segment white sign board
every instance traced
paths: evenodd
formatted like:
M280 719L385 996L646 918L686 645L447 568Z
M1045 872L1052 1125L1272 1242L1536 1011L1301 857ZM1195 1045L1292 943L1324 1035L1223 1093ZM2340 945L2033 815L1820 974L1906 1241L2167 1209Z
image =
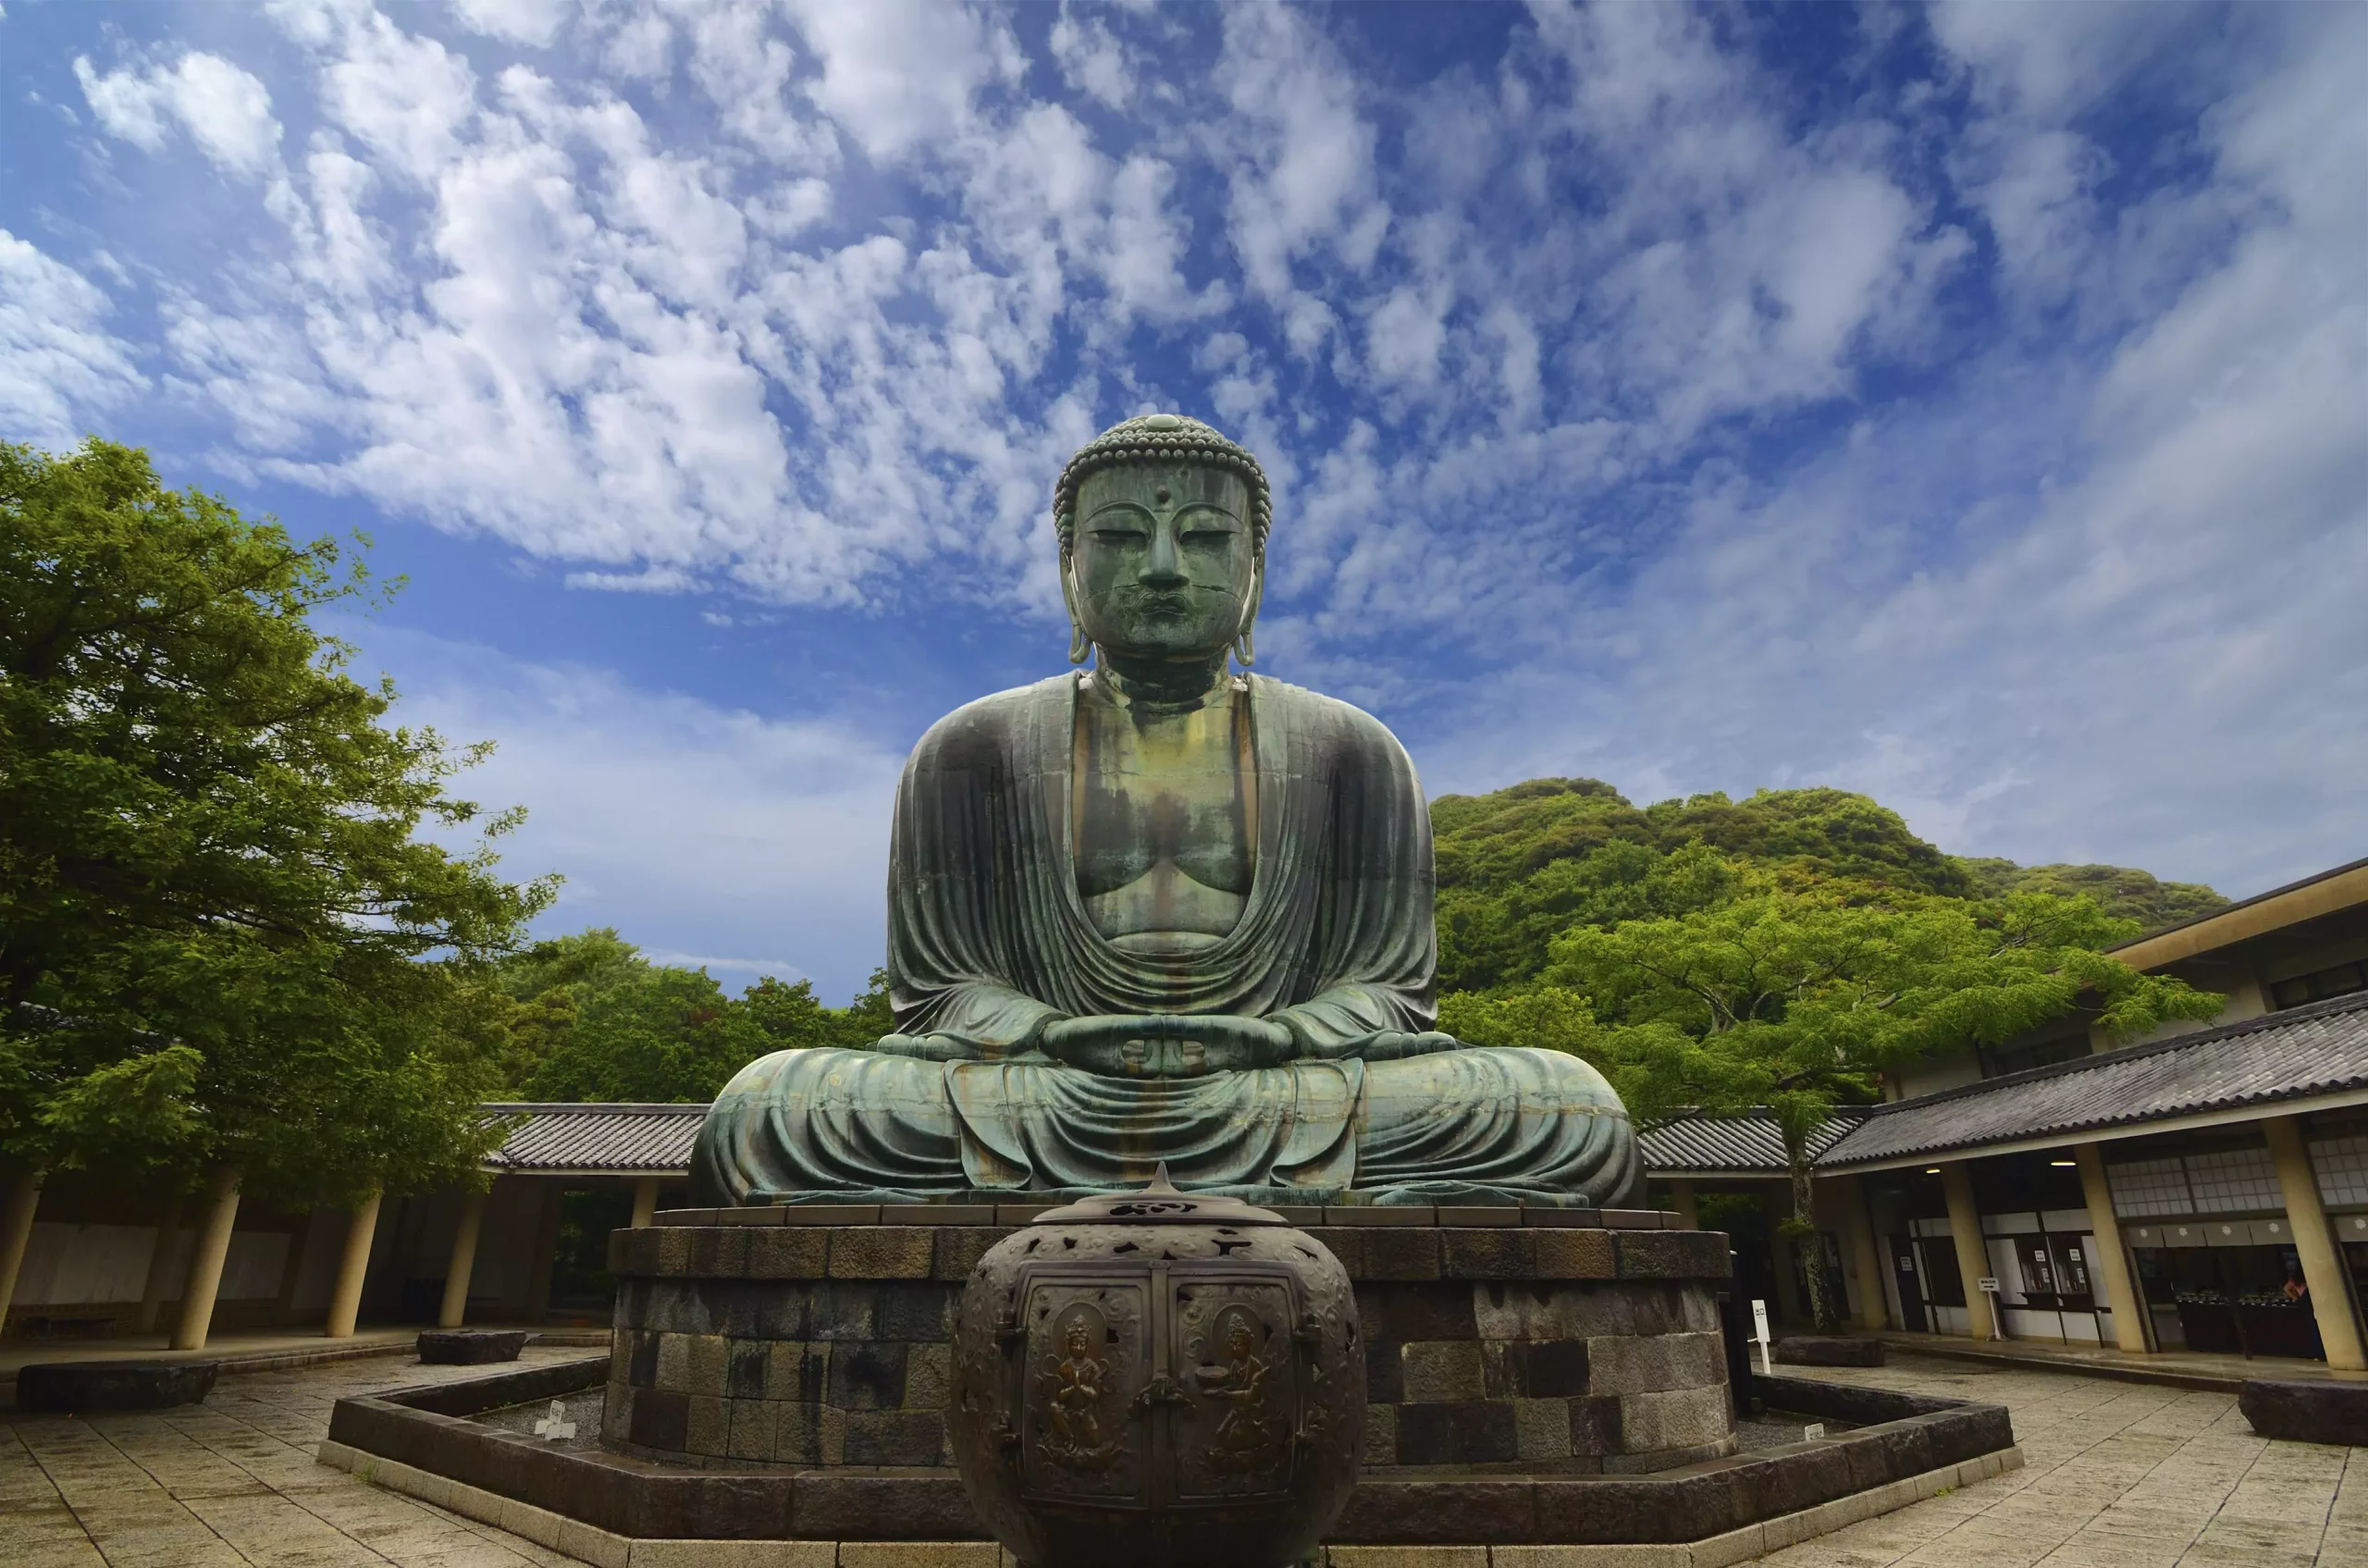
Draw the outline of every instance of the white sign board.
M1762 1375L1772 1375L1772 1362L1770 1358L1770 1329L1765 1301L1755 1299L1752 1303L1756 1340L1759 1347Z
M2000 1290L2000 1281L1994 1278L1981 1278L1977 1282L1979 1290L1985 1293L1996 1295Z

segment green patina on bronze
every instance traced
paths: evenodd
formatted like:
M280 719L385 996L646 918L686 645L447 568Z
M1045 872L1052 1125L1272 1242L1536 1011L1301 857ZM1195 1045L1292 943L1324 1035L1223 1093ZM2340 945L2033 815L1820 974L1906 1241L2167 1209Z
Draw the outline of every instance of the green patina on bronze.
M1424 801L1409 758L1385 726L1352 706L1228 665L1248 653L1263 575L1268 488L1253 457L1200 422L1155 414L1114 426L1070 462L1054 496L1077 654L1098 649L1096 667L981 698L937 722L918 746L900 784L892 845L889 971L898 1030L865 1052L819 1048L778 1053L750 1065L728 1085L702 1127L693 1168L700 1203L929 1198L1021 1191L1075 1193L1141 1184L1163 1160L1179 1185L1271 1202L1500 1202L1618 1206L1638 1200L1642 1179L1632 1129L1615 1093L1585 1062L1551 1052L1472 1047L1435 1030L1432 850Z

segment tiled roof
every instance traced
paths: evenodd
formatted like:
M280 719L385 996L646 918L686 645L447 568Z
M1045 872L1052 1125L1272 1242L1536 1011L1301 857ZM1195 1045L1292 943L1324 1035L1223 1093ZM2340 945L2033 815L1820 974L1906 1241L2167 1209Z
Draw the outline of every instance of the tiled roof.
M487 1165L500 1170L525 1174L615 1173L680 1174L687 1169L697 1130L709 1107L706 1104L488 1104L484 1109L499 1117L524 1117Z
M1758 1109L1741 1115L1713 1116L1692 1113L1640 1130L1639 1139L1643 1160L1648 1174L1666 1177L1720 1174L1782 1174L1788 1168L1781 1134L1772 1112ZM1810 1140L1809 1151L1813 1160L1864 1118L1867 1107L1839 1109Z
M2300 1007L2137 1047L2091 1056L1879 1107L1826 1154L1821 1165L1830 1169L1956 1150L1967 1150L2368 1088L2368 994Z

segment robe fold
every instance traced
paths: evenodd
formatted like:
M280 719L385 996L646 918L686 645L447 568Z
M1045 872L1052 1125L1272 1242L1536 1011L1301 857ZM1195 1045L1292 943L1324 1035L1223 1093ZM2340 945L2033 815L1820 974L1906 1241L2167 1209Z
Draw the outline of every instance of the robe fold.
M751 1064L729 1083L702 1126L692 1166L697 1202L881 1201L1100 1191L1143 1181L1162 1160L1179 1185L1281 1202L1506 1202L1620 1206L1642 1194L1634 1135L1617 1096L1585 1063L1553 1052L1463 1047L1433 1055L1369 1060L1435 1027L1433 873L1427 811L1410 759L1383 724L1348 704L1261 676L1246 676L1253 746L1256 866L1240 920L1215 945L1179 955L1128 952L1100 934L1077 888L1071 767L1080 675L1067 674L968 704L932 727L909 759L898 789L890 868L888 972L898 1032L870 1052L820 1048L780 1052ZM1035 1047L1045 1023L1064 1017L1215 1013L1272 1019L1289 1030L1297 1059L1274 1067L1180 1078L1109 1077L1054 1061Z

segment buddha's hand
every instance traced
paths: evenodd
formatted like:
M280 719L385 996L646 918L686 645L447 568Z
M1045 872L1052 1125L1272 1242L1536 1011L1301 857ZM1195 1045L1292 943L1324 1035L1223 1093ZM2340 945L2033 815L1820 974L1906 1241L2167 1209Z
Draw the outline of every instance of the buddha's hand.
M1106 1076L1139 1078L1194 1077L1273 1065L1288 1059L1293 1051L1293 1038L1283 1025L1265 1019L1224 1015L1100 1015L1054 1020L1047 1025L1040 1042L1045 1053L1067 1064Z
M1432 1054L1462 1048L1462 1043L1451 1035L1437 1031L1382 1031L1363 1042L1355 1054L1366 1060L1389 1060Z

